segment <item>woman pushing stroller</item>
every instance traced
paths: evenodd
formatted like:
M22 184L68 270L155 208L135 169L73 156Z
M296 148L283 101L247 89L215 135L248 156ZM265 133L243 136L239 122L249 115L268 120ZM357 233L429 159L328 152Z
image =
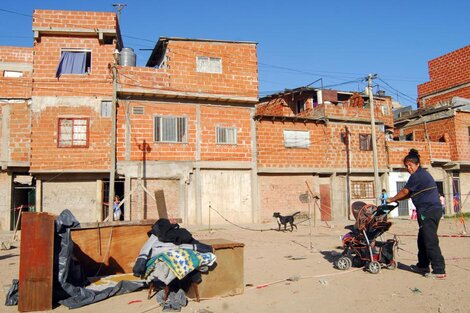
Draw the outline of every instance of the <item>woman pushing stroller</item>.
M444 279L447 277L445 271L445 262L440 250L437 232L442 213L442 208L439 197L439 192L436 184L432 176L420 166L420 157L417 150L411 149L403 161L410 177L404 188L399 191L394 197L389 197L386 201L389 203L411 198L413 203L417 210L419 228L417 241L418 247L418 264L411 266L412 270L428 277L432 277L436 279ZM432 272L428 269L431 264Z

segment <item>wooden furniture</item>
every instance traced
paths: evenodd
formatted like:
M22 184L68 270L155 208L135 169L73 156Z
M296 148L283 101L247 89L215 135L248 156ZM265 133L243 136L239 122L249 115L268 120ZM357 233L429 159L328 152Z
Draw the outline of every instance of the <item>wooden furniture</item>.
M202 281L198 286L198 294L201 299L219 296L225 296L241 294L244 292L244 244L223 239L209 239L202 242L211 245L217 258L215 268L206 273L202 273ZM187 297L194 298L196 295L195 290L192 286L187 293Z
M84 269L87 276L92 276L121 273L132 273L132 268L141 248L148 239L147 233L153 224L153 220L137 222L112 222L104 224L84 225L79 229L72 229L71 234L74 244L74 254ZM19 299L18 310L22 312L52 310L53 298L54 231L56 216L48 213L34 213L24 212L22 224L19 283ZM203 242L212 246L217 259L215 268L206 273L202 273L202 282L197 285L193 284L187 293L188 297L197 299L240 294L244 292L244 244L221 239L210 239Z
M19 291L18 309L20 312L39 311L51 310L53 303L53 261L54 245L54 228L56 216L46 213L36 213L24 212L22 218L22 224L20 250L19 287Z

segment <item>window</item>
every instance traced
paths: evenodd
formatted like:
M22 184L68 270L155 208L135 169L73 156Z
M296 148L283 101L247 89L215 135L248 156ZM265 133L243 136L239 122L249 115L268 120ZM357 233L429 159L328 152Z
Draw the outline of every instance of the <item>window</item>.
M220 58L208 57L202 57L198 56L197 59L197 63L196 70L197 72L212 73L222 73L222 59Z
M284 130L284 146L287 148L309 148L310 144L310 132L308 131L300 131Z
M187 142L187 117L160 116L155 116L155 129L154 133L156 142L166 142L183 143Z
M101 101L101 116L104 117L111 117L112 113L112 101Z
M349 144L348 143L348 140L347 133L343 132L340 135L341 142L345 145Z
M372 142L371 135L369 134L359 134L360 148L360 150L364 151L368 151L372 150Z
M13 71L5 70L3 74L5 74L2 76L6 77L10 77L15 78L23 77L23 72L17 71Z
M58 147L88 147L88 134L89 120L81 118L60 118L59 121L58 143Z
M70 51L62 50L60 60L56 72L56 77L58 78L64 74L83 74L90 73L91 69L91 51Z
M297 114L303 112L305 109L305 100L297 100L296 105L296 111L295 113Z
M233 145L237 143L237 128L216 127L216 143L219 144L233 144Z
M352 194L352 198L355 199L364 199L368 198L373 199L374 197L374 185L373 181L352 181L351 184Z
M134 106L132 109L132 114L137 115L143 115L144 113L144 107L142 106Z

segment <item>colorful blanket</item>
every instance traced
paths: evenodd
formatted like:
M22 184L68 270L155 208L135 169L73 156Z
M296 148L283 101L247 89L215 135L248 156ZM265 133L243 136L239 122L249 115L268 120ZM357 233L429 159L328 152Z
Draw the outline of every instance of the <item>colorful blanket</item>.
M144 277L147 277L155 268L157 262L164 262L174 274L178 279L182 279L188 274L201 266L210 266L215 262L216 258L213 253L199 253L199 252L187 249L174 249L157 255L148 261L146 267L146 272Z

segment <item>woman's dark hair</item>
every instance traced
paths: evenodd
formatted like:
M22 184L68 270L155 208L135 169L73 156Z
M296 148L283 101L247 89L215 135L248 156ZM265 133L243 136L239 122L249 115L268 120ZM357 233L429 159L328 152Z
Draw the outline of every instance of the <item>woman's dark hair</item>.
M415 149L410 149L410 150L407 156L406 155L402 163L406 163L408 161L418 165L420 164L420 157L418 151Z

